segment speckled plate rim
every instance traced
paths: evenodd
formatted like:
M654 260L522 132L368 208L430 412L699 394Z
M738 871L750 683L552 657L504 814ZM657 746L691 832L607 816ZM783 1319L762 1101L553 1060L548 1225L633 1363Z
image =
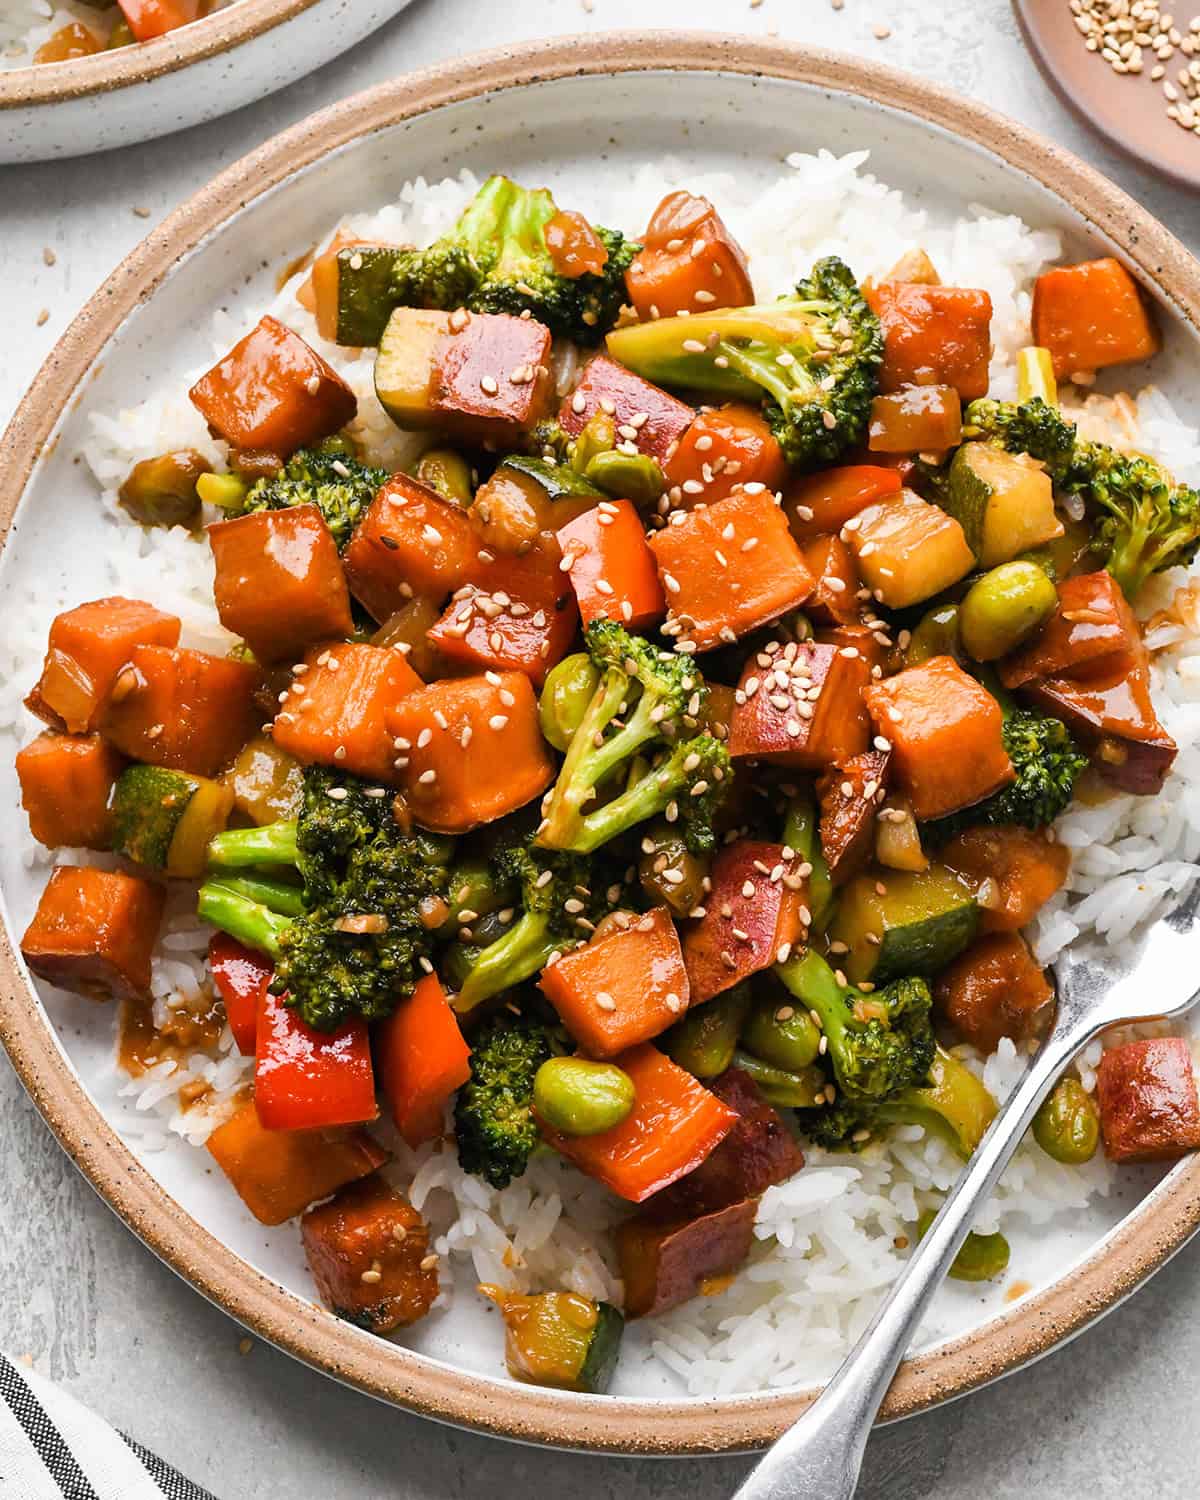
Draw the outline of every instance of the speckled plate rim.
M0 110L27 108L108 93L169 74L202 60L225 53L292 20L321 0L239 0L236 4L153 40L66 62L0 71Z
M1200 265L1153 217L1103 177L1067 152L972 100L881 65L774 41L686 32L615 33L564 38L479 54L399 78L320 112L249 154L183 205L131 253L72 323L40 371L2 439L7 462L0 470L0 540L6 535L22 492L60 417L126 315L150 297L174 264L248 202L339 147L429 109L550 80L653 71L720 72L795 81L881 103L979 147L1050 190L1112 242L1182 320L1200 327ZM748 1451L773 1440L814 1399L812 1391L670 1401L584 1396L523 1387L463 1372L359 1332L257 1272L197 1224L141 1166L96 1109L61 1051L21 962L0 931L0 1036L27 1090L68 1154L108 1204L158 1256L243 1325L306 1363L370 1395L436 1419L506 1438L597 1452L665 1456ZM961 1396L1051 1351L1136 1290L1200 1227L1200 1157L1182 1162L1074 1271L979 1329L906 1362L891 1390L882 1417L893 1420Z

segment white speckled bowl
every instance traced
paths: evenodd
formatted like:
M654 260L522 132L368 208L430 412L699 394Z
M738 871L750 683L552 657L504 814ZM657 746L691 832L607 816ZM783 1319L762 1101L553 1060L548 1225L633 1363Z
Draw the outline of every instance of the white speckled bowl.
M108 279L52 353L6 433L0 476L0 599L61 584L73 601L102 593L105 526L93 482L76 458L93 411L120 409L181 378L210 353L207 312L218 303L235 316L271 297L276 273L345 214L383 205L406 179L470 169L550 182L584 206L593 183L620 184L636 160L670 153L695 170L729 169L763 181L790 150L871 148L873 171L933 211L981 201L1062 233L1069 252L1120 254L1156 299L1166 342L1154 376L1186 410L1200 384L1200 266L1145 210L1075 158L979 105L888 68L781 44L688 32L566 38L456 61L388 83L312 117L235 164L163 223ZM114 1099L112 1009L34 985L15 949L42 887L21 862L18 797L10 754L0 760L0 931L0 1036L32 1097L74 1160L122 1219L167 1263L246 1326L324 1372L393 1404L482 1431L566 1447L623 1453L692 1454L752 1449L777 1437L814 1394L794 1387L694 1399L623 1373L612 1396L578 1395L519 1385L503 1377L498 1332L466 1294L394 1343L357 1330L316 1305L294 1223L269 1231L250 1219L224 1180L188 1147L138 1157L119 1133L130 1101ZM1200 1157L1166 1170L1124 1170L1117 1189L1068 1221L1012 1233L1019 1301L997 1288L948 1284L883 1409L891 1419L964 1394L1045 1354L1130 1294L1200 1226Z
M278 90L356 44L405 7L410 0L238 0L235 4L158 39L68 62L0 71L0 163L24 162L82 155L147 140L216 118Z

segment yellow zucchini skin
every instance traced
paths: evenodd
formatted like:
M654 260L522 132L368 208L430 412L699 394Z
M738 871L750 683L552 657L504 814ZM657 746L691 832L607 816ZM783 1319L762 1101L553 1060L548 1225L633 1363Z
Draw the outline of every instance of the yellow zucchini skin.
M136 765L128 767L118 780L113 792L114 850L147 867L180 878L200 878L206 867L206 847L210 838L224 829L233 806L233 789L206 778L154 766Z
M969 944L978 928L979 912L972 894L948 868L935 864L923 871L870 870L852 880L843 890L830 931L831 940L847 945L842 967L853 984L869 981L879 984L904 975L932 975L945 966Z

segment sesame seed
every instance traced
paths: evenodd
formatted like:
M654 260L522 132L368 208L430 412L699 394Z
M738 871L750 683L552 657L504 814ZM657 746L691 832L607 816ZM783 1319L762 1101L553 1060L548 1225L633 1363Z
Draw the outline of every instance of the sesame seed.
M506 715L501 714L491 715L488 722L491 730L499 732L507 726L510 718Z
M608 1012L613 1012L616 1008L616 1002L613 996L609 992L601 991L596 993L596 1004L599 1009Z
M437 771L431 768L422 773L418 778L418 782L423 785L431 785L435 783L437 779Z

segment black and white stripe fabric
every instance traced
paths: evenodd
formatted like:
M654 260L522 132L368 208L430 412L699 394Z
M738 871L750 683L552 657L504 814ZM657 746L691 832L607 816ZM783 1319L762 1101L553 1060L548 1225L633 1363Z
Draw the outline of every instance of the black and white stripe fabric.
M58 1388L0 1353L0 1495L5 1500L164 1500L215 1500L208 1492L199 1488L139 1445L121 1435Z

